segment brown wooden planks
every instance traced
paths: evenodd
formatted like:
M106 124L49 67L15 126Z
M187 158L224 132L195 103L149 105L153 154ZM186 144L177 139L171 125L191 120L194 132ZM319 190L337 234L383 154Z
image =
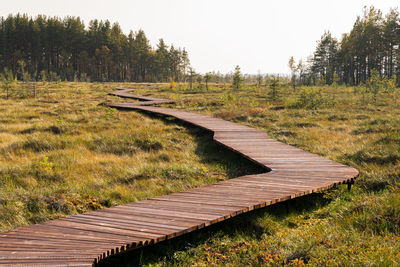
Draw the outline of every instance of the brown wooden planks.
M10 232L0 233L0 266L89 266L109 256L133 249L152 244L190 232L248 211L307 194L324 190L338 184L353 182L358 174L357 170L271 139L266 133L256 129L200 114L159 107L150 107L149 105L173 103L173 100L134 95L129 92L133 89L120 89L109 94L142 101L131 103L109 104L110 107L139 110L173 117L207 130L213 132L215 141L249 159L265 168L266 173L244 176L202 187L107 209L95 211L51 221L41 224L18 228Z

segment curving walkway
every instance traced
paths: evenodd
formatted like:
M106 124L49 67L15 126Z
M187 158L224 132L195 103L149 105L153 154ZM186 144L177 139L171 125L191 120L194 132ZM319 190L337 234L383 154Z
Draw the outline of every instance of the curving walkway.
M90 266L102 259L125 251L152 244L202 228L248 211L329 188L339 184L352 183L358 174L357 170L271 139L265 132L256 129L204 115L175 110L167 108L144 106L151 104L173 103L172 100L138 96L130 94L131 89L121 89L110 94L122 97L139 99L148 102L121 103L108 105L117 108L134 109L173 117L213 132L215 141L271 171L261 174L244 176L202 187L101 210L55 220L40 224L18 228L12 231L0 234L0 266Z

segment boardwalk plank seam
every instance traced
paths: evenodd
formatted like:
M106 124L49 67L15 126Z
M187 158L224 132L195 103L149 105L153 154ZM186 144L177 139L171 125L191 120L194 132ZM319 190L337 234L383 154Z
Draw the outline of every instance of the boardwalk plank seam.
M114 104L109 104L110 107L142 111L165 116L170 116L212 132L214 141L265 168L266 173L242 176L202 187L101 210L84 213L35 225L18 228L8 232L0 233L0 266L91 266L108 257L144 246L150 245L200 229L249 211L308 194L325 190L339 184L353 183L358 175L357 170L269 138L268 134L260 130L205 115L166 108L152 105L175 103L171 100L131 94L132 89L117 88L111 95L139 100L139 102Z

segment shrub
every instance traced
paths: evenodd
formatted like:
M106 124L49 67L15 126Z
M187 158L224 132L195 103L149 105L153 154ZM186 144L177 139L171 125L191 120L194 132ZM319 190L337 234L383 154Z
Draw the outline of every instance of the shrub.
M330 97L326 95L323 95L321 91L313 88L304 88L306 89L302 89L298 97L295 102L290 106L293 108L297 108L314 109L331 107L335 106L336 102L334 96Z

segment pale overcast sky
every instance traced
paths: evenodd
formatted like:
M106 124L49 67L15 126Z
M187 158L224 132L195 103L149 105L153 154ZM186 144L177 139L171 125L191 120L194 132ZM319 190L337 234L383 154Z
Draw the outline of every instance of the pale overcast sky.
M86 24L92 19L107 19L113 22L119 22L124 32L128 33L130 29L134 30L143 29L150 40L152 45L156 46L159 38L163 38L167 43L186 48L189 53L192 65L199 72L215 71L228 72L233 70L235 65L239 65L244 73L255 73L259 70L263 73L289 73L287 65L289 57L293 55L296 60L300 58L304 59L313 52L317 41L325 30L330 30L334 36L340 38L342 33L349 32L357 16L362 14L362 7L374 5L385 13L391 8L399 7L399 0L378 0L374 1L366 0L273 0L142 0L70 0L66 1L48 0L1 0L0 15L5 16L9 14L24 13L33 16L40 14L63 17L67 15L72 16L80 16Z

